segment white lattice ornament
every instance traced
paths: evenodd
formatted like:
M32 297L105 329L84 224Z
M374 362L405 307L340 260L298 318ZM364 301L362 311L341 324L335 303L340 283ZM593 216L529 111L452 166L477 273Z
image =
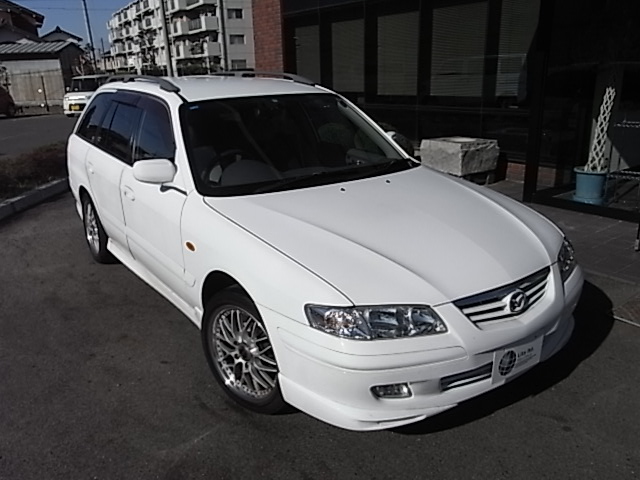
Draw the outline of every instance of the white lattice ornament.
M602 103L600 108L593 140L589 154L589 158L584 171L595 172L603 172L607 170L608 166L608 160L605 156L605 151L607 139L607 133L609 126L611 114L613 107L616 94L615 82L615 78L612 76L605 90Z

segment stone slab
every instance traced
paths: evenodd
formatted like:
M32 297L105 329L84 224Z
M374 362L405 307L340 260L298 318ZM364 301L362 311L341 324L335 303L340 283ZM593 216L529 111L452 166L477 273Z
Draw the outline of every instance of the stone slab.
M420 146L420 155L422 163L442 172L461 177L496 170L499 153L497 140L462 137L445 137L432 139L423 139Z

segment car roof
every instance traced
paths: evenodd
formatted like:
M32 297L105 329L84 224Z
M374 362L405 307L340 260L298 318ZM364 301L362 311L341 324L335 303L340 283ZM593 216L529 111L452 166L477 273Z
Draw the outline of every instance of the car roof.
M173 90L186 100L190 102L227 98L272 95L313 93L326 92L326 90L308 81L304 83L300 81L284 78L248 77L216 75L206 76L164 77L153 78L147 77L131 77L126 80L117 80L106 84L102 89L108 89L112 88L143 92L156 92L164 90L165 95L171 95L169 89Z
M81 75L72 77L72 80L81 79L90 79L97 78L108 77L111 75L109 74L93 74L89 75Z

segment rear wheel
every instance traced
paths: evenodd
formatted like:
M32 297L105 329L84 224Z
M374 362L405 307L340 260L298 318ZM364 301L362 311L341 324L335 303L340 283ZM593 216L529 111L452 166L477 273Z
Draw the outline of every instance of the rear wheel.
M9 105L7 110L6 113L7 117L14 117L16 114L17 110L15 106L16 105Z
M101 223L94 205L90 199L86 197L82 200L83 206L83 219L85 235L85 239L89 248L91 254L96 262L101 263L112 263L116 260L111 253L107 250L107 245L108 237Z
M208 305L202 327L202 340L208 363L217 381L231 398L244 407L257 412L273 414L282 411L286 405L282 397L278 381L278 367L273 348L263 322L254 304L244 292L237 288L230 288L223 291L213 297Z

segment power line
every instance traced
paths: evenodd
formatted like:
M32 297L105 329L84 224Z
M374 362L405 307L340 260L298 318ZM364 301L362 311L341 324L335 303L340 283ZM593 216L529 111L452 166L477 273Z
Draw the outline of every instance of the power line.
M38 7L38 10L54 10L75 11L82 11L83 9L84 8L64 7ZM106 8L88 8L89 11L102 11L113 12L117 11L117 10Z

